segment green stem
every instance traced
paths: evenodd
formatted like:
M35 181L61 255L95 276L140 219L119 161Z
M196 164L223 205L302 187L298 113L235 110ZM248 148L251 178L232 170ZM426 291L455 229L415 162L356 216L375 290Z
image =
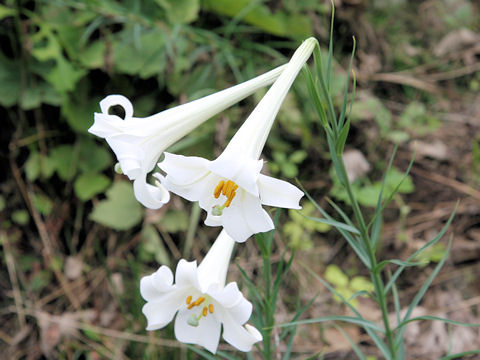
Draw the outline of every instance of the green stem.
M341 172L340 177L344 179L344 185L353 208L354 214L360 229L360 237L367 252L370 263L369 271L372 279L375 291L377 302L379 304L385 329L385 334L392 358L390 359L395 360L396 356L393 333L391 329L388 317L387 301L384 289L384 284L381 278L379 269L377 271L377 260L375 255L375 251L372 244L364 218L358 203L353 193L350 182L348 178L344 162L343 161L342 154L337 154L337 158L339 162L338 168Z

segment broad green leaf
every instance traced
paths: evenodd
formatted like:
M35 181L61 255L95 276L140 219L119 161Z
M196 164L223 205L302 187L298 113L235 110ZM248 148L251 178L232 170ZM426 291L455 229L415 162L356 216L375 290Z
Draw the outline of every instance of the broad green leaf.
M0 5L0 20L1 20L7 17L12 16L16 13L16 10L3 5Z
M33 205L37 210L40 214L47 216L48 215L52 212L53 208L53 203L51 199L45 195L40 193L36 193L32 198Z
M36 151L31 151L30 155L25 164L25 172L28 180L32 181L36 180L39 176L41 176L46 179L50 178L55 170L56 166L55 161L48 157L42 155Z
M66 118L67 122L74 131L80 133L87 133L88 128L92 127L94 120L94 112L99 111L99 98L94 98L86 100L80 99L72 99L68 98L63 102L61 110L62 111L62 115Z
M104 65L106 53L106 45L105 41L97 40L87 47L81 51L79 55L79 59L82 65L90 69L95 69L102 68Z
M62 180L66 181L71 180L75 176L77 169L77 164L74 151L73 146L69 145L61 145L54 148L50 151L49 158L57 173Z
M338 266L333 264L331 264L327 266L327 267L324 275L327 280L328 281L332 284L337 287L346 287L348 284L348 278Z
M189 223L189 217L185 211L177 210L169 210L162 216L161 222L166 231L171 233L175 233L181 231L186 231L188 227Z
M293 38L305 38L312 35L312 25L310 19L300 14L291 14L286 12L278 11L273 15L268 7L260 2L253 2L249 0L239 0L235 1L225 0L206 0L202 2L202 7L220 14L241 19L247 23L251 24L271 34Z
M86 73L86 70L77 68L75 66L62 56L59 56L55 66L44 78L51 83L58 92L62 94L74 90L77 83Z
M117 181L106 191L107 199L97 203L89 217L94 221L116 230L127 230L138 224L142 219L143 210L140 204L135 198L132 185L129 182Z
M158 263L162 265L170 266L170 260L169 255L158 232L152 224L146 224L142 229L141 236L142 240L139 255L141 259L149 261L151 256Z
M21 209L23 210L17 210L12 213L11 217L13 222L14 222L20 225L24 225L28 224L30 217L28 212L29 211Z
M43 103L54 105L60 105L61 101L58 92L54 89L52 85L44 81L43 81L33 86L29 86L25 88L21 95L19 102L20 107L24 110L31 110L39 107Z
M176 24L187 24L197 19L200 6L199 0L155 0L157 4L161 6L165 10L167 17L171 23Z
M166 53L165 48L164 31L160 29L154 29L144 32L138 37L138 41L135 41L131 31L125 29L120 34L118 40L116 40L113 46L113 50L114 64L118 72L125 73L131 75L138 75L143 78L146 78L163 73L166 65Z
M110 179L103 174L93 173L84 173L77 178L74 183L74 189L75 193L80 200L85 201L89 200L98 194L103 192L110 184Z
M19 64L9 60L5 58L0 53L0 105L5 107L9 107L14 105L18 102L20 95L21 91L20 84L21 84L20 77L20 71Z
M81 171L85 173L97 173L102 171L112 166L113 166L113 160L110 151L105 148L105 146L100 145L91 139L83 139L79 144L79 151L78 166Z

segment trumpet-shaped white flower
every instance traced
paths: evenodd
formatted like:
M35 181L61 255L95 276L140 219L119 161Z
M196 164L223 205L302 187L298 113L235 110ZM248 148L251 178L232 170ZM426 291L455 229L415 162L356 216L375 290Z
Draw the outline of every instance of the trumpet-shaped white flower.
M134 190L137 200L147 207L154 209L160 208L163 204L169 201L169 193L159 182L156 187L148 184L146 179L147 175L154 167L164 150L190 132L199 125L213 116L250 95L259 89L270 84L277 79L283 69L283 65L253 79L205 97L161 112L145 118L138 118L133 116L133 106L128 99L120 95L111 95L100 101L101 113L94 113L94 124L90 127L89 132L105 139L113 150L120 164L122 172L128 176L130 180L134 180ZM110 107L119 105L124 109L125 115L124 119L108 113Z
M315 38L309 38L299 47L285 69L229 143L223 152L216 160L212 161L197 157L188 157L166 153L164 161L158 165L166 174L165 178L160 173L154 174L168 190L192 201L199 201L200 207L207 211L206 225L215 226L222 226L235 241L242 242L255 233L268 231L274 228L273 222L261 205L300 209L299 201L303 194L298 188L288 183L259 173L264 163L259 158L274 120L287 93L298 73L311 54L316 42Z
M167 266L162 266L153 274L142 278L140 284L141 295L147 301L142 310L148 320L147 330L154 330L162 328L172 321L176 313L174 329L176 338L181 342L201 345L211 352L215 354L219 342L221 329L223 325L223 339L241 351L250 351L254 343L262 340L262 336L256 328L246 324L251 315L252 309L251 303L245 299L234 281L225 286L226 276L234 242L223 230L197 269L196 261L188 262L183 259L177 265L174 284L172 271Z

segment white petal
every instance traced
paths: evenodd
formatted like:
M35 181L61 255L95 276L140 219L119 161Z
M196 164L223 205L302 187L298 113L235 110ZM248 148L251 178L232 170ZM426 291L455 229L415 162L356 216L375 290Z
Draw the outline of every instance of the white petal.
M198 314L199 311L190 310L184 309L180 310L176 318L174 327L176 339L183 343L196 344L202 346L211 352L215 354L217 349L220 337L221 323L216 318L215 314L209 314L205 317L202 317L199 321L199 325L195 327L188 324L187 321L192 314Z
M225 282L231 256L235 242L227 233L223 230L219 235L198 267L197 273L202 292L206 292L212 283L220 287L219 288L223 289Z
M258 189L257 182L260 171L263 166L263 160L258 160L242 156L243 155L237 153L223 152L218 158L209 164L208 169L219 176L234 182L240 187L254 196L258 196Z
M255 328L249 325L243 326L235 321L227 314L222 317L223 329L223 336L224 340L236 348L241 351L247 352L251 350L254 344L262 340L262 336L259 331Z
M148 208L153 209L158 209L170 200L170 195L168 191L159 183L155 186L146 183L146 175L137 177L134 181L134 193L137 200L143 205Z
M154 301L149 301L143 306L142 311L147 319L147 330L154 330L162 328L172 321L175 314L185 303L188 289L179 289L175 287L172 291L165 294Z
M105 139L114 152L120 164L123 173L128 176L131 181L139 177L144 173L148 173L151 169L142 169L142 160L145 156L143 149L139 147L135 144L131 142L122 141L118 137L114 136L110 136Z
M243 191L241 191L234 200L230 206L223 211L222 219L224 228L233 239L238 242L244 242L252 235L256 233L265 232L273 229L274 225L270 217L261 205L260 199L253 196Z
M165 159L157 165L167 174L167 178L173 183L184 186L197 182L208 173L207 167L210 161L199 157L189 157L181 155L177 155L165 152Z
M265 205L283 208L297 209L301 209L299 202L304 195L302 191L295 186L285 181L281 180L261 174L259 177L258 181L261 203Z
M94 113L94 124L87 131L99 137L105 138L112 135L116 134L121 130L122 124L124 120L119 117L115 115L108 115L101 113Z
M131 118L133 115L133 107L130 101L125 97L121 95L109 95L100 102L100 107L102 111L102 113L107 114L110 107L118 105L123 107L123 108L125 112L125 119Z
M191 262L186 261L185 259L181 259L178 263L176 268L175 279L176 285L183 287L194 287L199 289L198 277L197 270L197 265L196 260Z
M221 304L222 308L229 312L230 316L239 324L243 324L248 321L251 315L253 309L252 305L243 295L239 290L236 282L232 282L219 291L217 289L216 291L212 289L207 292L213 298L220 304Z
M166 266L161 266L156 272L150 275L142 277L140 284L140 291L141 295L145 300L149 301L153 301L157 299L165 293L172 290L173 282L173 274L171 270Z

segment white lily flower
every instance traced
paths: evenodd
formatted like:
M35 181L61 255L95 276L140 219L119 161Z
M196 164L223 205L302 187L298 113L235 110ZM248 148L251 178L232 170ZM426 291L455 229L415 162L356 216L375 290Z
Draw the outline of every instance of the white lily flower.
M285 66L281 66L269 72L245 82L205 97L161 112L145 118L138 118L133 116L133 106L127 98L121 95L111 95L100 101L101 113L94 113L94 124L89 128L89 132L106 140L116 155L123 173L127 175L130 180L134 180L134 190L137 200L148 208L157 209L169 200L169 193L159 182L156 187L148 184L146 179L147 175L154 167L164 150L190 132L195 128L213 116L250 95L259 89L272 83L277 79ZM108 113L110 107L120 105L124 109L125 115L124 119Z
M226 276L234 242L223 230L197 269L196 261L188 262L182 258L177 265L174 284L172 271L166 266L162 266L153 274L142 278L140 284L140 291L143 298L147 301L142 310L147 319L147 330L156 330L164 327L171 322L176 314L174 329L176 338L181 342L200 345L215 354L219 343L221 329L223 325L223 339L239 350L244 351L250 351L254 343L262 340L262 336L258 330L252 326L245 324L252 314L252 304L244 298L234 281L225 286Z
M206 226L222 226L235 241L244 243L252 234L268 231L274 228L274 224L262 205L296 209L300 209L299 201L303 194L298 188L284 181L260 174L264 161L259 159L274 120L287 93L298 73L310 56L316 43L315 38L309 38L299 47L285 69L229 143L223 152L216 160L212 161L197 157L188 157L166 153L164 161L158 165L166 174L165 178L160 173L154 174L168 190L191 201L199 201L200 207L207 211Z

